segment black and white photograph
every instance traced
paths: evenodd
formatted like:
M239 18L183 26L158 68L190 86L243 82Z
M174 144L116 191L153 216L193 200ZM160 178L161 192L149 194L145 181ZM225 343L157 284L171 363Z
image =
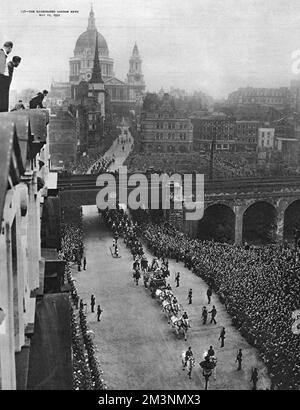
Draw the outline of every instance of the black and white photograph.
M0 13L0 390L96 390L92 404L127 408L136 405L200 405L202 398L211 400L216 391L300 391L300 0L17 0L1 1Z

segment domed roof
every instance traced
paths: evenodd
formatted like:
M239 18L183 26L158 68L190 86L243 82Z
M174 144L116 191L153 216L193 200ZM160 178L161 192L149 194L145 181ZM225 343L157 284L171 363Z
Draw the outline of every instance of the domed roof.
M88 30L81 34L77 40L76 43L74 53L75 55L80 54L86 50L88 50L94 56L96 41L96 32L98 35L98 46L99 54L102 55L108 56L109 52L107 44L105 38L95 29L91 30Z
M88 26L86 31L79 36L76 43L74 53L75 56L79 54L86 53L94 55L95 51L96 41L96 33L98 33L98 47L99 55L109 56L109 53L106 41L105 39L97 30L95 22L95 18L93 8L91 8L88 21Z

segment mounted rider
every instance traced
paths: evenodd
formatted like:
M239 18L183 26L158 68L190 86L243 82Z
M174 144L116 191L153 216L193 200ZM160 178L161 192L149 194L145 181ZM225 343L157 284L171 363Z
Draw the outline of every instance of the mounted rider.
M185 355L185 362L183 367L186 367L188 360L192 359L193 357L194 359L194 356L190 346L186 352Z

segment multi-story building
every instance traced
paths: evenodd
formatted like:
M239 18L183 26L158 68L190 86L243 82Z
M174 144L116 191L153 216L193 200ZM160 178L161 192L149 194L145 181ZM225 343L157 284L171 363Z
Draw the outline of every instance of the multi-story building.
M256 151L257 146L258 142L258 135L259 121L246 121L242 120L240 121L236 121L236 151Z
M68 107L63 107L54 111L56 112L50 115L51 120L49 124L49 141L51 160L52 168L58 170L63 168L69 162L76 160L77 146L79 135L77 126L78 120L69 110Z
M259 88L248 87L244 88L241 88L234 92L228 95L227 104L238 105L248 105L255 104L269 106L281 110L286 109L290 107L290 91L288 87L274 88Z
M298 80L292 80L290 84L290 107L292 111L300 112L300 81Z
M149 152L188 152L192 150L193 140L193 127L191 121L183 112L177 111L173 105L172 105L168 94L165 93L161 106L153 111L143 111L141 117L141 141L143 150Z
M236 122L235 118L229 117L222 113L214 113L213 115L192 119L193 127L193 145L195 151L210 150L214 140L215 148L217 150L236 151Z
M258 129L258 142L257 144L258 150L264 150L262 151L268 150L272 150L276 148L275 133L275 128L267 127L262 127Z
M0 245L1 268L0 273L0 390L49 388L72 389L73 384L72 369L70 318L70 307L68 293L56 294L57 277L63 278L64 261L50 261L41 245L47 246L47 253L57 254L56 250L59 246L60 219L57 196L53 195L56 190L56 174L49 173L49 154L47 125L49 118L47 110L24 110L0 114L1 147L0 152L0 216L1 220ZM60 336L58 323L64 322L64 337ZM41 229L45 221L47 229ZM53 209L58 209L56 215Z

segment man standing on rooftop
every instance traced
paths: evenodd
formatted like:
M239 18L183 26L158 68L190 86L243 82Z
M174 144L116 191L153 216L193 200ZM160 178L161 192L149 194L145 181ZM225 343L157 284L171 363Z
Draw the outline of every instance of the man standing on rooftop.
M9 69L8 71L7 58L8 54L12 51L13 45L14 44L10 41L6 41L0 51L0 112L7 112L8 110L9 90L10 82Z

